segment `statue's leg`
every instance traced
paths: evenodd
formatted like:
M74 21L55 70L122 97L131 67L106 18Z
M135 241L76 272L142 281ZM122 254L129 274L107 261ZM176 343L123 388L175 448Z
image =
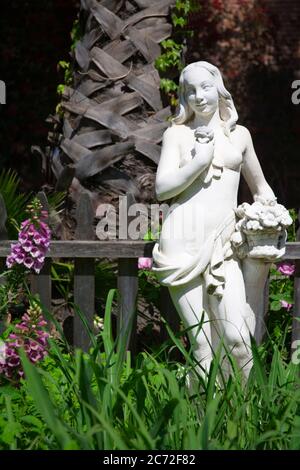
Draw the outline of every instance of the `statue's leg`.
M255 318L253 313L246 301L245 286L242 271L239 261L232 259L224 262L226 280L222 299L215 296L210 296L210 301L211 307L217 322L217 328L221 335L224 339L226 346L235 358L245 377L248 377L250 371L252 366L252 356L250 344L250 333L253 334L255 327Z
M212 357L210 320L205 310L206 306L203 297L203 281L201 277L198 277L186 285L171 287L169 288L170 294L174 304L186 328L193 326L195 326L188 331L189 338L193 351L194 357L200 366L197 369L199 373L203 374L204 371L208 371L211 363Z
M264 334L266 330L265 321L264 317L266 312L265 301L265 288L270 267L270 263L264 262L258 259L245 258L242 263L243 272L245 285L247 302L255 315L256 321L254 336L257 343L261 343Z

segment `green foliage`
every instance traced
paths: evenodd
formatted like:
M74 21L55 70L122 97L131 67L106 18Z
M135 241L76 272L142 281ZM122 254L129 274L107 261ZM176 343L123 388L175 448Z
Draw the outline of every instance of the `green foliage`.
M98 341L87 354L77 350L72 354L67 344L51 340L50 355L38 369L23 356L26 379L17 390L7 385L0 388L0 449L107 449L148 449L168 450L226 449L230 450L247 449L299 449L300 425L300 392L297 366L282 359L279 349L271 341L268 346L272 361L268 360L267 347L252 345L254 365L247 384L243 385L232 356L227 355L232 367L232 374L225 379L222 372L222 359L220 350L216 355L206 379L202 378L195 369L195 364L190 354L181 346L180 335L176 335L168 328L172 341L163 345L160 350L152 354L142 353L138 355L134 366L123 342L113 340L111 310L116 292L112 290L108 295L103 330ZM168 360L168 352L173 342L185 353L186 366ZM193 394L187 392L186 381L193 374L200 389Z
M16 239L17 237L18 231L20 224L26 217L26 206L30 199L31 194L27 194L27 195L20 193L19 187L20 185L20 180L17 174L14 170L9 169L7 170L2 170L0 174L0 192L2 195L5 203L7 214L7 219L6 226L8 233L8 239Z
M172 22L175 27L177 26L181 28L184 28L188 23L188 16L191 12L196 11L200 8L199 7L198 2L189 0L176 0L175 8L173 13L172 14Z
M281 354L284 358L289 356L289 350L291 342L291 336L293 316L294 292L294 277L283 275L278 271L275 265L273 265L270 270L269 281L269 305L267 321L267 331L269 336L281 349ZM287 229L288 235L287 239L290 243L296 241L296 234L297 212L293 208L289 211L294 223ZM284 301L291 306L289 309L283 306Z
M156 59L155 64L156 68L161 71L164 72L171 67L176 67L179 71L181 68L181 57L182 45L176 43L173 39L169 39L161 42L161 46L163 50L163 54Z
M72 84L72 78L73 80L72 74L72 70L71 63L63 60L62 60L58 62L58 67L64 71L64 83L57 86L57 93L61 95L64 93L65 87Z
M58 68L64 71L64 83L59 84L57 87L57 92L60 96L64 93L65 87L72 84L73 80L73 67L71 63L61 59L58 63ZM79 21L78 19L74 21L70 35L72 40L71 45L71 51L73 52L76 46L76 44L82 37L82 33ZM61 112L61 107L59 104L56 111Z
M289 213L293 221L292 225L288 227L287 232L287 241L289 242L296 241L296 226L298 219L298 213L295 209L291 209L290 208Z
M82 37L83 36L79 21L78 19L74 21L70 35L71 35L72 42L71 46L71 50L74 50L76 46L76 44Z
M167 94L171 93L172 92L176 92L177 94L178 87L174 81L169 79L163 78L160 81L160 88Z
M171 16L174 30L172 39L168 39L161 42L162 54L155 60L155 66L162 76L161 78L160 87L163 92L169 97L170 103L173 107L177 105L177 96L178 86L175 80L173 79L174 75L179 75L183 67L182 62L182 54L186 37L191 36L193 32L187 29L189 16L193 11L197 11L200 7L198 2L189 0L177 0Z

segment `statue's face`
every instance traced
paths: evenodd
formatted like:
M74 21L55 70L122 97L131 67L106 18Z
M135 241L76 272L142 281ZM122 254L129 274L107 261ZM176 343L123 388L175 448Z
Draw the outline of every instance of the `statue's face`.
M209 115L214 113L218 108L218 104L219 98L218 93L213 76L205 68L195 68L197 67L189 69L185 74L185 97L188 104L193 111L197 114Z

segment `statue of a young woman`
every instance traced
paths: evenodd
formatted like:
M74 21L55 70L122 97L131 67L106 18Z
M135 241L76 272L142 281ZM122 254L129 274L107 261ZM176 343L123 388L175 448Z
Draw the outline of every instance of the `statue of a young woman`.
M201 371L207 370L221 337L235 358L245 377L249 374L252 363L250 344L250 333L254 335L258 312L260 292L255 292L258 286L262 292L269 267L268 260L254 259L245 255L243 262L234 249L232 238L234 233L242 238L242 233L235 230L238 219L236 214L238 189L241 171L257 203L277 207L275 195L266 181L254 150L250 133L246 128L237 124L238 116L231 96L224 86L219 69L203 61L187 65L180 76L180 110L164 134L161 156L156 176L156 194L159 201L171 200L170 209L163 223L159 241L153 249L154 270L162 284L168 286L173 301L186 327L196 326L189 333L194 349L194 356L200 366ZM278 246L270 249L278 254ZM249 296L245 295L249 283ZM199 330L201 318L204 322ZM283 230L277 223L277 230Z

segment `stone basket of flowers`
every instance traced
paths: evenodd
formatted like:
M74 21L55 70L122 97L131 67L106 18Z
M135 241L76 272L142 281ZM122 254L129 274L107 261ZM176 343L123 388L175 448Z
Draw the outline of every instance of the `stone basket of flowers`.
M287 209L282 205L277 203L276 199L268 200L257 196L252 204L245 203L241 204L235 211L238 219L231 241L239 257L243 258L247 256L251 258L263 258L270 261L276 261L284 255L285 251L285 244L287 236L286 228L292 224L292 219Z

